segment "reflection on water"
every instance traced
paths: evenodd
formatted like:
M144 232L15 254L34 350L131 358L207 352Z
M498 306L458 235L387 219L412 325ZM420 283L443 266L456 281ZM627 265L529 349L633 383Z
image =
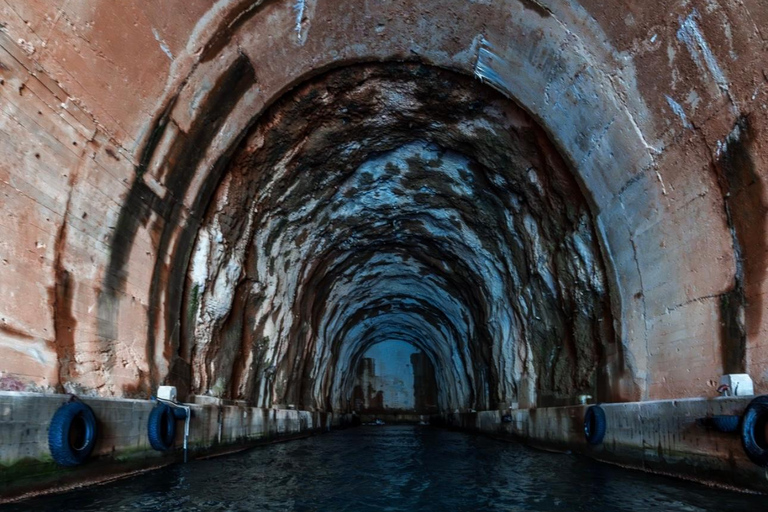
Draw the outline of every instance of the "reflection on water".
M738 494L597 463L580 457L540 452L519 445L466 434L423 427L363 427L292 442L261 447L235 455L177 465L110 484L0 507L0 511L317 511L329 512L404 511L687 511L739 511L766 510L765 497Z

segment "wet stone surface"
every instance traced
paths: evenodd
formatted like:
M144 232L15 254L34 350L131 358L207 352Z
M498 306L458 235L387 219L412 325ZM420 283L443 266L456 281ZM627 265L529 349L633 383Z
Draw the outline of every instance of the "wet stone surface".
M650 511L685 512L765 510L765 496L734 493L594 462L580 457L536 451L522 445L427 427L361 427L293 442L267 446L239 454L169 467L111 484L0 507L1 512L42 511L249 511L325 511L348 512L385 511L570 511L635 512Z
M435 368L441 410L482 410L513 402L540 406L567 403L576 395L605 393L617 351L604 268L587 202L571 172L545 134L524 111L495 92L465 77L419 65L388 64L355 67L326 74L298 88L271 108L243 142L223 178L198 232L187 277L182 358L191 370L191 388L195 393L249 400L256 405L293 404L300 408L346 409L352 396L354 371L363 353L375 343L391 340L406 341L425 353Z

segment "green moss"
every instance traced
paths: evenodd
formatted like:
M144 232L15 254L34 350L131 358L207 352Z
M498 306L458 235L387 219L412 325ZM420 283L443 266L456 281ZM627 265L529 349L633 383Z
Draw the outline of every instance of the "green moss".
M5 484L28 478L51 474L62 473L66 470L58 466L48 454L39 459L27 457L20 459L9 465L0 465L0 483Z

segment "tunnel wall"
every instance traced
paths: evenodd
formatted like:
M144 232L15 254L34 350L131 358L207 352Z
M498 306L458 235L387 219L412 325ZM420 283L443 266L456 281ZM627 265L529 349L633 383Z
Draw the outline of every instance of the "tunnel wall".
M388 340L406 341L422 349L435 366L441 409L486 409L517 401L518 394L540 407L587 392L604 400L617 399L611 376L622 359L614 337L603 262L586 201L562 160L532 119L494 90L467 77L415 63L367 63L332 71L305 82L273 105L241 143L207 211L192 252L179 347L185 347L180 359L190 365L195 393L226 393L257 403L292 403L302 407L345 408L356 362L369 345Z
M88 464L75 468L61 468L54 463L48 450L48 426L54 413L70 397L23 392L0 392L0 502L17 498L26 494L103 482L139 471L151 469L183 460L183 421L177 421L175 449L164 453L153 450L149 443L147 429L149 415L155 404L145 400L94 398L84 400L94 411L99 431L94 451ZM350 416L291 410L266 410L212 400L207 404L190 404L192 412L188 443L190 459L237 451L263 443L297 438L346 426L352 421Z
M455 428L477 432L508 440L521 440L534 448L581 454L601 461L718 486L764 492L768 489L764 469L749 461L741 443L740 432L726 433L702 426L698 420L716 415L742 415L751 398L690 399L602 405L606 418L606 434L602 443L594 446L587 443L584 433L584 416L588 406L557 407L544 409L512 411L509 423L502 421L504 411L488 411L475 413L443 414L436 422Z
M611 302L620 351L610 380L614 399L646 399L712 395L720 373L747 370L763 393L766 389L768 349L764 340L765 162L766 87L765 44L766 9L761 2L665 2L663 7L629 2L620 9L602 9L597 2L536 2L512 0L492 5L483 3L366 5L357 11L322 2L303 2L300 13L288 2L184 2L151 6L129 1L107 8L70 2L62 9L41 0L3 4L0 37L3 160L0 167L3 207L0 284L7 300L0 302L0 353L4 362L0 384L5 389L73 391L100 396L148 396L153 386L173 379L172 356L178 344L180 298L174 295L173 254L200 213L194 202L218 158L227 153L260 108L316 70L351 61L413 58L471 74L517 101L542 125L572 167L591 203L611 281ZM207 152L184 158L187 188L178 188L179 173L165 172L179 161L179 138L191 145L209 144ZM249 114L210 96L215 87L234 88Z
M148 398L160 382L191 386L181 335L187 261L210 199L228 160L261 114L293 88L333 68L368 62L412 60L473 78L512 100L536 122L571 171L590 210L607 276L615 344L606 354L604 393L613 402L713 396L722 372L748 372L755 381L757 393L768 393L768 347L765 336L765 195L768 74L765 55L768 8L759 0L730 1L624 2L609 10L599 1L408 2L366 3L358 10L339 2L167 1L153 5L131 0L108 6L74 1L63 5L33 0L4 2L0 7L0 295L0 390L71 392L87 397ZM693 417L728 406L704 402L658 405L650 403L605 406L611 415L642 418L617 434L598 457L610 460L614 442L636 455L614 460L649 469L712 468L731 483L724 460L732 460L737 474L757 483L757 469L746 467L735 440L691 432ZM578 408L513 411L519 435L579 447ZM669 420L659 439L642 420L651 409ZM535 397L538 379L531 375L517 383L520 396ZM645 448L643 441L661 441L661 455ZM216 395L215 382L198 391ZM495 419L501 414L491 410L478 417Z

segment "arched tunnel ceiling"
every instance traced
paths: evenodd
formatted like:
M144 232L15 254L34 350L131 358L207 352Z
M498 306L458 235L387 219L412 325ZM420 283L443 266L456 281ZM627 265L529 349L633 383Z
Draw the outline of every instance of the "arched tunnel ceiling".
M5 223L1 283L16 300L0 307L0 355L13 362L12 385L104 395L148 396L159 382L176 383L186 392L245 398L256 403L331 408L342 406L351 386L344 378L368 343L392 335L420 345L437 367L443 408L552 403L583 390L612 401L702 395L722 372L749 372L765 386L765 268L764 128L766 121L765 39L759 29L767 14L755 0L628 5L613 10L596 1L368 2L353 9L343 2L230 0L152 4L54 4L32 1L7 9L0 33L0 88L13 161L0 168L0 184L12 220Z
M589 210L577 183L541 129L518 107L476 80L416 64L382 64L350 67L318 77L279 101L262 118L236 154L202 226L190 271L188 343L196 393L227 392L262 403L287 403L310 407L342 408L352 391L341 383L354 372L353 364L370 343L397 338L417 343L434 359L444 408L490 408L516 400L521 378L537 384L541 401L561 399L583 392L594 393L606 345L615 345L603 266ZM258 352L251 352L251 339L262 340ZM231 366L252 362L234 376ZM245 303L242 311L233 312L233 300ZM274 375L261 369L274 366Z
M607 397L636 397L640 389L633 369L641 363L625 353L629 338L613 335L614 322L623 333L638 319L633 314L610 318L607 287L616 282L606 278L595 227L606 192L617 184L605 178L606 166L624 162L610 171L628 181L648 150L641 139L633 140L637 127L616 102L597 82L581 79L575 88L533 69L529 74L510 74L499 59L525 55L527 38L494 48L487 36L468 41L473 52L448 55L436 49L457 44L455 38L441 39L425 55L408 59L425 63L411 72L410 83L339 71L339 92L323 86L295 104L293 113L270 112L266 119L258 110L271 87L276 99L298 83L273 67L274 54L250 53L243 39L261 33L259 26L270 16L255 16L238 26L238 46L211 46L195 54L202 59L157 119L139 162L148 177L135 184L116 226L121 244L142 233L134 210L145 201L155 179L168 185L171 198L185 198L152 222L159 253L170 256L156 260L151 283L148 333L148 385L163 378L190 384L188 391L246 398L260 404L291 403L305 407L339 407L345 399L337 371L348 365L360 340L348 339L359 316L348 306L328 328L318 307L308 304L324 331L307 321L300 286L309 275L302 265L325 269L326 250L364 253L379 242L384 252L396 244L389 233L393 221L405 224L402 249L425 260L447 259L450 277L420 298L422 303L440 310L439 294L461 295L462 316L442 323L451 338L436 363L446 389L454 389L450 407L496 407L518 400L524 404L555 403L583 390ZM459 173L455 187L472 190L454 203L440 183L426 184L426 191L407 191L417 203L383 205L379 222L355 229L354 211L345 218L341 204L359 191L350 189L336 208L352 228L325 228L326 217L313 221L322 234L343 238L360 230L359 245L346 249L337 239L310 257L274 253L255 261L283 269L284 278L268 283L263 274L244 278L267 286L263 294L270 301L283 292L279 308L251 311L246 291L235 292L239 272L255 262L248 248L251 228L262 244L287 243L280 230L317 206L314 194L329 202L327 187L380 152L395 160L378 166L400 168L412 190L430 175L410 177L413 157L427 171L435 166ZM221 204L224 217L205 238L217 240L229 231L246 235L228 244L236 255L227 272L219 273L219 261L209 264L223 288L212 297L214 314L203 311L203 331L188 316L200 305L199 288L185 286L184 269L209 248L195 254L194 241L207 221L201 217L221 181L233 176L231 161L246 158L239 168L269 168L258 175L263 199L250 194L251 208ZM299 57L292 76L306 80L324 68L353 68L362 55L401 59L392 49L405 40L372 38L357 45L358 59L343 58L333 47L349 49L328 24L322 44L329 45L307 70ZM542 119L561 117L568 125L546 127L558 135L552 145L541 128L514 135L514 118L525 118L524 125L537 125L521 110L505 121L505 108L483 110L486 99L512 105L508 89L517 87L515 98ZM518 9L502 18L528 31L546 35L546 45L560 45L567 36L554 19ZM118 297L109 292L99 297L103 336L114 339ZM104 290L122 289L121 276L132 263L113 253ZM595 69L557 58L558 68L599 75ZM417 143L441 156L414 153L398 166L396 151L414 151ZM516 198L492 191L525 186L536 192ZM462 68L476 80L449 73L433 74L439 68ZM228 195L244 194L254 182L231 185ZM241 325L243 315L257 323L253 332ZM538 96L532 81L550 82ZM487 19L472 16L467 23L486 26ZM407 210L402 221L386 208ZM320 273L324 285L332 288L336 282ZM578 259L556 260L565 250ZM383 78L397 68L379 66ZM563 157L578 171L570 175ZM414 85L436 81L432 89ZM453 87L466 92L450 98ZM567 272L584 285L568 282ZM509 30L500 18L493 26ZM505 94L492 93L484 81ZM307 230L291 233L299 240ZM471 218L467 229L456 227ZM550 177L549 166L561 171ZM443 333L429 344L438 346ZM619 298L611 307L624 308Z

